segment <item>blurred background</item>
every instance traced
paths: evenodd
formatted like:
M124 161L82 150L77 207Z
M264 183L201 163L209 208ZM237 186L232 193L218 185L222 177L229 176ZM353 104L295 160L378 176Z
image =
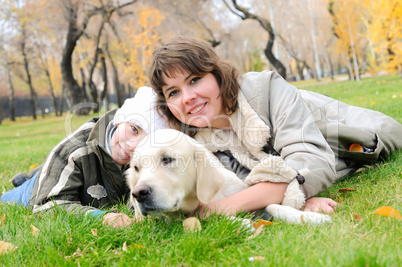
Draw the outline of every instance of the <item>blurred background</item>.
M3 118L14 120L19 116L32 116L33 119L51 113L61 116L64 112L73 110L82 115L121 106L125 99L134 95L138 87L148 84L147 72L153 48L178 35L190 36L206 40L215 48L220 57L236 64L243 73L250 71L275 70L289 82L312 80L320 83L342 80L359 80L365 77L396 73L402 77L402 0L210 0L134 0L0 0L0 123Z

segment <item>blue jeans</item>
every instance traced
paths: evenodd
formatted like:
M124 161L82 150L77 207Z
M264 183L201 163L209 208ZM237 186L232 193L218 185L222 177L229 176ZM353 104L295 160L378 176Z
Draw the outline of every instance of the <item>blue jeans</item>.
M26 181L22 185L4 193L1 197L1 201L4 202L10 202L10 203L14 202L18 204L22 205L27 208L30 201L30 200L34 185L37 179L38 173L38 171L31 179Z

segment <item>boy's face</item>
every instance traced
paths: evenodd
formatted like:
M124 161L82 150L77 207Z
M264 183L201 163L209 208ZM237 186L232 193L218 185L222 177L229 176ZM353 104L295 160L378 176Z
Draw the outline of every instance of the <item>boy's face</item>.
M113 134L111 140L111 146L112 158L119 164L124 165L129 163L133 153L135 149L138 144L146 135L145 131L136 125L128 122L125 122L118 125L117 128Z

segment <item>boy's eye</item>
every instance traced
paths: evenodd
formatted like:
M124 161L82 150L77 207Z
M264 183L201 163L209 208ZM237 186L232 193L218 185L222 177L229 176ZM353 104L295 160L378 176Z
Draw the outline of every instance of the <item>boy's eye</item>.
M139 133L138 129L134 126L131 126L131 128L134 132L134 133L138 134Z

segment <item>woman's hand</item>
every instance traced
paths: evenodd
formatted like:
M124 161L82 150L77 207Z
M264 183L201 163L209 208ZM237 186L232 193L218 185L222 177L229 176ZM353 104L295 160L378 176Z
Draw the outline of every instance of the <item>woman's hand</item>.
M335 211L337 207L337 203L331 199L329 198L317 197L313 197L308 199L307 199L305 204L304 211L317 212L317 213L321 212L330 214L334 212Z
M114 228L119 227L125 227L131 224L133 221L129 216L123 213L117 213L111 212L104 215L102 223L104 225L108 225L114 227Z

